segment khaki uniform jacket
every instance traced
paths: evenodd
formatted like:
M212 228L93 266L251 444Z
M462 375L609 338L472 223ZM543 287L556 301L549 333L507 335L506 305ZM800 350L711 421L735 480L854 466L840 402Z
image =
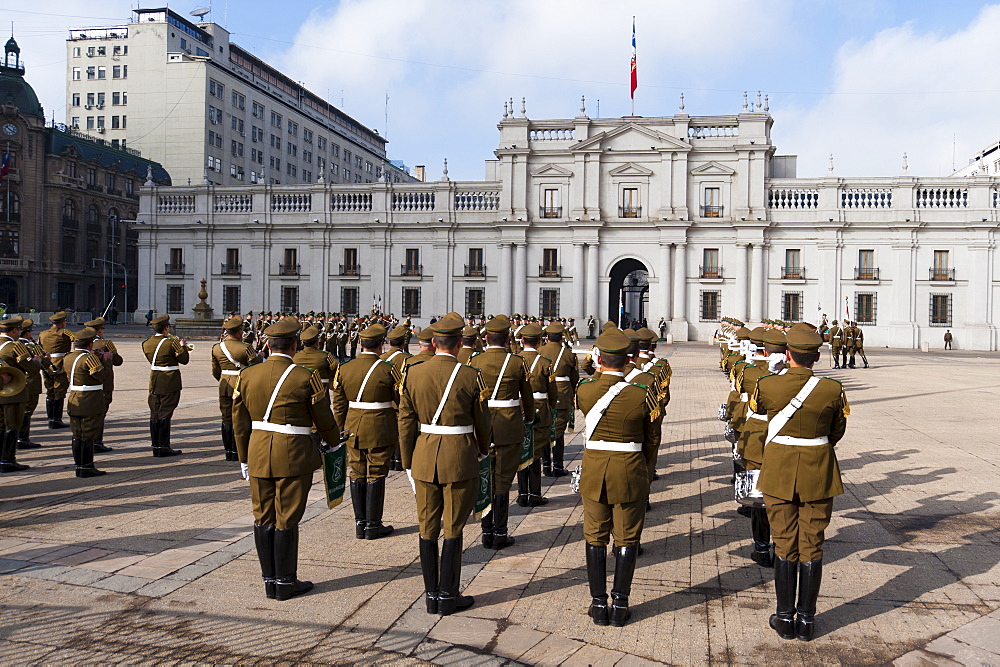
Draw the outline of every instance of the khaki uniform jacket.
M319 374L322 382L328 390L338 369L339 364L335 356L316 347L305 347L293 356L293 362Z
M398 441L397 414L391 403L398 400L397 385L401 373L393 364L383 361L376 354L362 353L355 359L340 365L333 381L333 408L335 419L340 428L352 432L347 445L360 449L371 449L381 447L395 446ZM349 403L357 401L372 403L389 403L388 407L377 409L365 409L350 407ZM377 366L369 377L359 398L364 379L373 365Z
M797 496L803 503L831 498L844 492L834 446L844 437L849 407L843 387L838 381L823 377L816 387L778 434L802 438L828 436L830 443L818 446L802 446L786 445L770 442L765 445L761 472L757 487L764 494L791 501ZM767 375L759 380L751 400L751 408L762 414L766 410L770 422L787 405L813 374L809 368L790 368L784 375Z
M6 365L15 367L21 370L28 376L34 368L34 364L31 360L33 355L29 349L20 341L5 335L0 335L0 357ZM27 403L29 390L27 386L16 394L9 396L0 396L0 404L6 404Z
M71 351L72 347L72 335L67 328L59 329L52 327L39 333L39 342L46 353L49 354L52 363L58 374L63 372L63 363L65 355Z
M239 371L261 361L251 346L239 340L228 337L214 345L211 352L211 368L213 377L217 380L225 383L235 390L239 375L222 374L222 370L231 371ZM227 351L240 366L234 365L226 356L221 347L224 341Z
M580 484L580 494L591 500L613 504L633 502L648 498L650 485L647 456L654 457L653 451L625 452L585 449ZM614 442L634 442L651 443L653 438L649 407L646 398L648 390L638 385L629 385L611 402L590 439ZM599 378L583 380L577 389L577 404L585 416L613 385L625 380L616 374L604 373ZM648 443L643 449L654 449Z
M151 365L165 367L183 365L187 364L189 360L189 353L186 347L181 346L179 340L171 336L167 336L167 341L160 345L165 336L161 334L155 334L143 342L142 347L144 354ZM150 369L149 394L167 394L181 391L182 387L180 370L164 371L155 371ZM157 356L153 359L154 352ZM159 352L156 351L159 346Z
M309 474L321 466L321 456L310 434L294 435L252 429L252 422L262 420L273 392L281 376L293 362L287 355L272 353L266 362L249 367L241 373L234 396L233 423L239 459L248 465L250 476L262 478L293 477ZM300 366L295 366L280 387L268 420L270 423L309 427L314 426L325 442L334 444L339 441L339 434L330 406L329 395L318 374Z
M457 354L457 358L459 363L468 364L471 358L476 352L475 347L466 347L463 345L459 350Z
M744 414L745 418L740 427L740 439L738 445L738 451L744 460L752 464L748 469L759 469L763 456L763 444L767 429L768 421L751 417L752 414L759 414L766 417L766 413L756 413L749 409L749 402ZM737 390L753 397L759 379L770 374L767 361L759 360L751 364L745 364L739 368L736 382Z
M100 386L109 372L100 357L86 350L74 350L65 357L65 369L68 374L73 371L69 381L70 386ZM106 400L104 391L75 391L71 389L67 393L68 414L75 417L102 415L106 412Z
M557 409L558 401L558 390L552 372L552 361L539 354L537 350L527 349L522 354L525 367L529 372L529 380L533 394L546 394L546 399L535 399L535 425L549 427L552 422L552 410ZM534 371L531 370L534 365Z
M744 400L738 381L739 376L749 364L743 360L734 365L730 373L730 383L731 389L727 399L727 413L730 421L730 425L733 429L738 431L746 418L749 396Z
M41 375L44 369L49 363L43 356L44 352L36 342L29 338L20 338L20 342L28 348L28 351L39 358L28 360L24 363L30 366L32 370L26 371L28 375L27 380L27 388L29 396L34 397L41 395L43 385Z
M398 421L401 461L404 468L410 470L414 479L430 483L445 484L465 481L479 476L478 454L487 452L490 439L490 418L481 396L485 386L480 373L470 366L461 365L443 407L437 424L441 426L474 426L472 434L433 434L420 432L420 424L430 424L441 401L445 388L457 362L453 356L442 354L425 361L406 365L401 385Z
M409 357L404 361L404 365L409 365L417 362L430 360L430 359L434 358L435 354L433 350L422 350L416 354Z
M833 325L829 331L829 341L833 350L839 350L844 344L844 330L838 325Z
M854 349L856 353L863 354L864 344L864 335L862 330L858 327L853 327L854 337Z
M520 407L488 407L492 425L492 443L497 446L511 445L524 442L524 422L533 420L535 413L534 401L526 367L522 356L512 354L508 362L502 378L498 377L508 352L498 348L488 348L482 352L473 356L469 363L481 372L487 390L483 396L483 400L520 400ZM499 380L499 387L494 398L494 390Z
M570 382L555 380L558 398L557 410L573 410L575 392L580 380L580 371L576 355L571 348L561 343L549 341L542 345L539 349L539 353L551 360L553 365L552 378L568 377ZM557 363L561 349L565 350Z
M118 353L116 347L113 342L102 338L99 338L94 340L93 352L97 353L110 352L113 356L109 359L102 359L102 362L106 369L106 372L103 383L105 392L113 392L114 388L114 367L123 365L123 359Z

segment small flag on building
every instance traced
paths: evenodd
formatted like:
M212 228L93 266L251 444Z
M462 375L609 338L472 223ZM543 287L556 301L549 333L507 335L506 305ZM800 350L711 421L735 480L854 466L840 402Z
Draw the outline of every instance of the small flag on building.
M11 157L10 152L8 148L0 165L0 178L4 177L9 173L10 169L10 165Z
M636 48L635 25L635 17L633 17L632 47L631 66L630 96L634 101L634 96L637 86L637 61Z

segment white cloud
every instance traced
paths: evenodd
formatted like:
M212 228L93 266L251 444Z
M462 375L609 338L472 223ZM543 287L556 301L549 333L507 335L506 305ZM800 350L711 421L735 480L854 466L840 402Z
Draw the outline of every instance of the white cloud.
M909 24L884 30L865 42L844 43L835 60L835 90L809 106L776 111L774 139L780 153L798 153L800 177L825 175L829 153L834 153L837 176L894 176L901 173L902 153L908 153L909 173L916 176L943 176L951 173L955 138L955 165L961 168L976 151L998 138L1000 131L996 110L1000 107L1000 83L998 79L998 61L990 52L1000 28L1000 6L986 7L963 28L949 35L917 31Z

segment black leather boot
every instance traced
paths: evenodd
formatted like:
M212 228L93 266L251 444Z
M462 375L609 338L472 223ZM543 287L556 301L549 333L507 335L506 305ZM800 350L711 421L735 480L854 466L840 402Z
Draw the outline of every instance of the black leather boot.
M472 606L474 602L474 597L461 595L458 592L460 584L462 553L462 537L443 539L440 561L440 575L439 584L440 590L437 602L438 614L443 615L449 615L457 611L461 611Z
M367 514L366 510L367 496L367 482L364 478L359 480L351 480L350 484L352 503L354 512L356 527L356 539L365 539L366 518Z
M46 399L48 416L48 429L55 429L68 428L69 424L62 422L63 408L63 399Z
M0 461L0 473L20 472L27 469L31 466L17 463L16 456L18 430L14 429L9 429L4 431L0 432Z
M421 568L424 581L426 606L427 612L433 614L438 614L439 576L439 556L437 540L430 540L419 537L419 552Z
M384 505L386 477L381 477L376 480L367 482L366 517L366 523L364 536L366 540L373 540L387 536L393 532L393 526L382 524Z
M514 544L515 538L508 536L509 495L508 493L494 495L493 499L492 520L493 524L492 533L492 548L498 550Z
M301 581L297 579L297 562L299 529L297 525L286 529L274 529L274 557L276 581L275 586L275 600L286 601L292 597L306 593L313 588L313 583L308 581Z
M798 602L796 606L797 617L795 624L795 633L798 640L809 641L814 635L814 621L818 596L821 584L822 574L822 560L807 562L799 563L799 579Z
M153 457L170 457L182 454L182 450L176 450L171 448L170 443L170 418L159 420L159 435L158 446L154 446Z
M254 523L254 539L265 588L266 597L273 600L276 596L275 555L274 543L275 537L275 527L271 525L262 525Z
M150 419L149 423L150 435L150 441L154 456L156 456L156 453L159 447L160 435L160 423L158 420Z
M542 454L542 472L547 477L552 477L552 467L551 460L552 448L551 445L544 447Z
M564 465L564 452L565 448L564 439L564 435L559 435L552 449L552 477L561 477L569 474Z
M517 471L517 481L518 493L516 499L516 503L521 507L528 507L529 485L529 468L525 468Z
M606 574L606 561L607 555L606 546L589 543L585 543L587 572L590 592L592 600L587 614L592 618L595 625L602 626L607 626L609 622L608 600Z
M865 355L862 354L861 356L864 366L864 368L869 368L869 364Z
M19 430L17 444L17 449L22 450L40 448L41 445L30 440L30 423L32 415L26 413L22 421L21 427Z
M104 424L103 419L97 439L96 437L94 440L94 453L105 453L113 451L113 448L105 445L103 441L104 431Z
M542 506L548 504L548 499L541 495L541 461L536 459L528 469L528 506L533 507Z
M94 441L91 439L83 439L80 445L80 463L77 468L76 473L76 477L86 478L106 475L106 471L96 469L94 462Z
M796 581L798 562L786 560L776 556L774 565L775 577L775 589L777 601L776 612L770 616L769 625L783 639L795 639L795 605Z
M493 514L495 510L495 504L489 512L483 515L481 519L482 543L485 548L493 548Z
M628 606L628 599L630 592L639 549L639 544L616 547L616 556L614 581L611 593L611 607L609 611L609 617L610 625L617 627L624 626L631 616Z
M761 507L753 507L751 514L751 528L754 545L754 549L751 557L753 561L760 565L761 567L770 568L774 566L773 559L771 554L770 531L770 526L767 517L765 508Z
M232 424L223 423L221 426L221 436L225 454L225 460L229 461L238 460L238 455L236 455L234 434Z
M853 353L850 358L849 367L851 369L855 368L856 364L855 356Z

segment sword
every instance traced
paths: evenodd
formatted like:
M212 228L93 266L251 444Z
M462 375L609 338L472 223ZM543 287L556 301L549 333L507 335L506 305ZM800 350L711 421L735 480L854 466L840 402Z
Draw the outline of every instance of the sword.
M116 296L117 295L113 296L104 310L101 317L104 318L107 314L112 304L116 297Z

